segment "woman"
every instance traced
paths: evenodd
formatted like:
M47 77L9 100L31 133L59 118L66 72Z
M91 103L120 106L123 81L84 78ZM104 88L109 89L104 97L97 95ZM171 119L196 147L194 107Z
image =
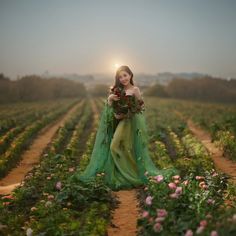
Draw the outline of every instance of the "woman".
M104 179L107 185L113 190L128 189L144 185L148 180L145 171L150 175L158 175L160 174L164 176L175 174L177 173L175 168L161 170L156 168L149 155L148 146L148 136L145 118L143 113L144 103L140 90L133 82L133 74L128 66L121 66L116 70L115 82L106 101L102 112L90 161L83 173L75 173L71 178L75 178L85 182L92 180L96 175L98 173L104 173ZM130 110L122 110L124 111L129 111L121 113L122 109L118 111L117 106L121 97L122 90L125 94L125 98L133 99L142 107L141 111L131 113Z

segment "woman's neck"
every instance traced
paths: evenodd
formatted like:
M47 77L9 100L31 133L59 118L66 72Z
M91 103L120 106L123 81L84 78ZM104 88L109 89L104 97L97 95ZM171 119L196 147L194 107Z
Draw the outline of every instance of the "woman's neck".
M124 86L124 89L127 90L132 87L134 86L131 84L127 84L129 85Z

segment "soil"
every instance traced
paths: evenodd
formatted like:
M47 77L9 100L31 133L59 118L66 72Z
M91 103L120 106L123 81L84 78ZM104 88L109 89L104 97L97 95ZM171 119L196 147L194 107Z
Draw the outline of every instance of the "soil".
M133 236L137 235L137 220L140 216L139 215L139 207L136 193L136 189L131 189L133 190L122 190L115 192L113 192L117 197L120 202L118 206L115 210L112 217L112 222L111 226L108 227L108 236Z
M195 124L193 122L191 119L187 119L187 124L189 128L192 132L203 144L209 151L216 167L216 168L229 175L233 183L236 184L236 162L233 161L228 158L223 156L223 152L220 148L216 147L214 143L211 142L211 137L209 133L201 128Z

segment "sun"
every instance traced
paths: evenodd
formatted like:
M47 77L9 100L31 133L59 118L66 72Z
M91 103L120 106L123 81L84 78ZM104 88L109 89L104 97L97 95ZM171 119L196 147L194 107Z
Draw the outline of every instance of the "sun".
M115 62L114 66L116 69L120 67L120 64L116 63Z

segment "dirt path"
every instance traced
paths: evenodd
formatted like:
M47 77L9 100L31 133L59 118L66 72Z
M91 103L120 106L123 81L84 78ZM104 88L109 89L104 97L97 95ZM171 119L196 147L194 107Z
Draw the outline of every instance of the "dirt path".
M43 152L43 151L49 143L59 127L63 125L64 123L71 115L81 104L81 102L80 102L75 105L62 117L55 123L51 124L48 125L41 130L35 139L32 144L23 154L22 160L20 162L18 166L14 168L9 172L7 176L0 180L0 194L9 194L16 187L21 184L21 182L24 178L25 175L38 163Z
M223 155L223 151L222 151L217 147L216 147L214 143L211 142L211 138L210 134L201 128L194 124L192 120L188 119L187 122L187 124L189 128L193 133L203 144L210 152L213 160L216 167L217 168L230 176L233 183L236 184L236 163L227 158L226 159Z
M115 192L113 192L118 198L120 202L118 206L115 210L113 215L112 226L109 226L108 231L108 236L133 236L137 235L137 220L139 217L139 209L138 202L136 194L136 189L131 189L133 190L123 190Z

